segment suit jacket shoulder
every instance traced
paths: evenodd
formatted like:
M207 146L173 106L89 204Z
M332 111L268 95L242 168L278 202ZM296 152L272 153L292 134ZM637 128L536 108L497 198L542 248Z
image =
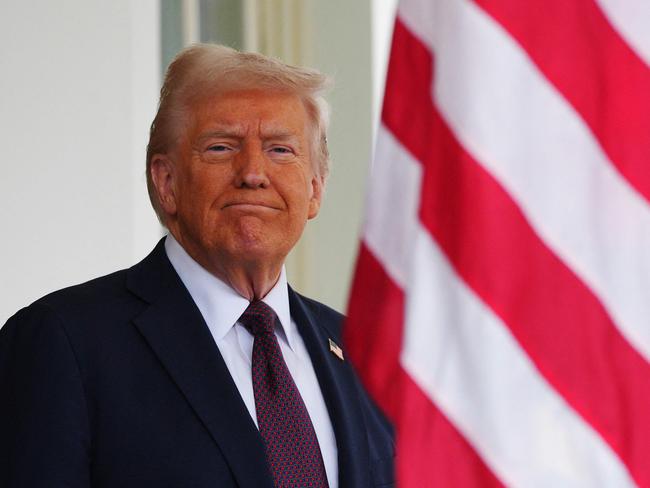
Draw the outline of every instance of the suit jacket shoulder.
M345 316L336 310L323 303L307 297L299 293L294 291L290 287L290 292L293 292L303 303L305 307L314 317L316 321L324 326L333 335L340 339Z

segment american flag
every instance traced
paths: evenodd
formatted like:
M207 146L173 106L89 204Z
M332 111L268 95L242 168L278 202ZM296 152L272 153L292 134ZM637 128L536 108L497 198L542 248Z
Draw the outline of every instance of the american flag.
M398 484L402 487L650 487L650 1L642 0L404 0L398 7L381 121L371 174L365 222L345 332L347 348L364 382L396 427Z

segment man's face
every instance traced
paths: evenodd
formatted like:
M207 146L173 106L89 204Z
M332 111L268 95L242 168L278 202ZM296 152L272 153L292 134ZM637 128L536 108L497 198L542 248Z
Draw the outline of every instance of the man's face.
M208 268L224 260L247 263L283 261L302 233L306 221L318 215L323 182L314 174L311 158L311 127L304 104L299 97L285 93L254 90L228 92L198 101L192 108L187 129L169 158L169 174L161 192L170 230L192 256Z

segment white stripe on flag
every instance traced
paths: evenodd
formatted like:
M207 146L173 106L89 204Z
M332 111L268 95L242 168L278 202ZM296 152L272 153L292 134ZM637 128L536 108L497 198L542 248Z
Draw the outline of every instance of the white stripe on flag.
M650 302L647 298L650 272L650 208L613 167L580 117L537 69L518 45L502 28L473 3L463 0L435 2L434 23L423 23L421 15L409 8L400 9L400 18L434 50L435 65L434 98L443 116L467 151L497 179L515 199L540 237L598 296L621 332L646 358L650 360Z
M372 176L391 186L388 194L382 186L371 185L365 241L386 269L392 268L391 275L405 291L407 302L404 349L401 357L403 367L463 434L499 477L510 486L532 487L605 486L634 486L623 465L609 447L539 374L507 329L456 275L418 220L417 205L399 205L400 196L420 194L419 165L382 125L378 138L380 143ZM408 256L396 255L395 236L397 227L409 234ZM384 198L387 194L395 195L395 199Z
M649 33L650 25L650 2L646 0L595 0L603 11L613 27L616 29L621 36L647 65L650 66L650 37Z

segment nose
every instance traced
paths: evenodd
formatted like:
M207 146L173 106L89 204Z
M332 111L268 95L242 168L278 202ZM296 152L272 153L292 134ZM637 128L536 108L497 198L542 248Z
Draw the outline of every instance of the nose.
M270 182L267 175L267 161L264 153L261 148L249 148L242 151L236 161L236 170L235 185L239 188L264 188L268 187Z

